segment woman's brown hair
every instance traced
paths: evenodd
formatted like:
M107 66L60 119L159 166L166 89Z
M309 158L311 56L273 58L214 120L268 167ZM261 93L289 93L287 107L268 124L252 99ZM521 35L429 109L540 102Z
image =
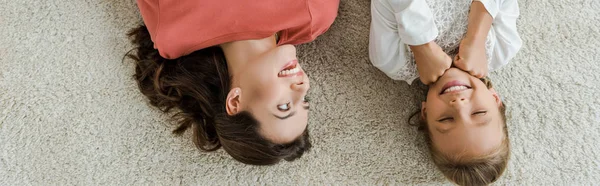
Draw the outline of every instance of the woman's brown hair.
M432 159L434 163L447 179L459 185L468 186L475 186L488 185L496 181L503 173L507 166L510 155L510 147L506 122L506 107L503 102L499 108L501 117L504 124L503 129L504 136L500 146L486 154L476 157L463 157L450 155L442 152L435 148L432 142L426 119L418 117L421 112L417 112L410 117L409 121L415 117L420 119L416 125L419 131L423 132ZM481 79L487 87L488 89L492 88L492 83L487 77Z
M227 115L225 108L226 96L230 89L231 78L228 72L227 66L223 52L219 47L212 47L196 51L186 56L171 60L161 57L158 50L154 49L154 44L146 27L143 25L131 30L128 34L132 43L136 48L126 55L135 62L135 73L134 77L138 84L140 91L148 98L151 105L156 107L165 113L172 113L172 118L176 120L179 126L172 133L181 134L190 128L193 133L193 141L198 148L204 151L214 151L222 148L235 159L243 163L257 165L269 165L277 163L282 159L292 161L302 156L304 152L309 150L311 145L307 128L299 138L287 144L279 144L273 143L259 134L259 122L248 112L244 112L234 115Z

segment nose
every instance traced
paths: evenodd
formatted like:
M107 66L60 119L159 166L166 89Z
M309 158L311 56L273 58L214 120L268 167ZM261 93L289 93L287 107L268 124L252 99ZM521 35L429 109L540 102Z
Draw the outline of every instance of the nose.
M467 99L463 97L458 97L451 99L451 100L449 104L450 104L450 105L455 107L459 107L467 103L468 103L468 99Z
M300 81L292 83L291 88L292 90L300 92L306 92L308 90L309 86L308 82L306 81Z

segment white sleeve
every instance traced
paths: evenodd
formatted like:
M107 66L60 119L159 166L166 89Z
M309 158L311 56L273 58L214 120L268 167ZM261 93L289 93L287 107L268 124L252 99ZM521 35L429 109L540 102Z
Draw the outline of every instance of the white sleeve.
M438 31L433 19L433 15L427 4L424 0L371 0L371 14L372 18L371 23L369 43L369 56L371 61L374 65L393 79L402 80L394 77L397 72L406 64L406 57L408 51L405 45L419 45L424 44L433 40L437 37Z
M522 41L517 30L516 21L520 14L517 0L478 0L483 3L487 11L493 18L492 28L490 30L490 34L492 34L492 38L495 42L491 53L490 70L495 70L507 64L510 60L516 56L522 45Z

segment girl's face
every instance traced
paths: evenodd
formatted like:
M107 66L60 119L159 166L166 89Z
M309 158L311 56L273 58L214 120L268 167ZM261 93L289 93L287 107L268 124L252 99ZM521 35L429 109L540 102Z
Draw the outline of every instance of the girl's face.
M422 105L422 117L426 119L431 139L435 148L444 153L452 155L463 156L473 156L482 155L492 150L500 145L503 138L503 121L500 112L501 101L496 92L493 88L489 89L486 86L480 79L476 78L465 72L456 68L451 68L442 75L439 80L430 86L427 96L427 100Z
M269 50L255 58L250 60L246 68L238 76L240 96L239 101L241 110L249 111L258 120L261 125L259 131L264 137L276 143L284 143L291 142L302 134L306 128L308 119L308 102L304 99L309 88L309 80L298 62L296 55L296 48L292 45L282 45Z

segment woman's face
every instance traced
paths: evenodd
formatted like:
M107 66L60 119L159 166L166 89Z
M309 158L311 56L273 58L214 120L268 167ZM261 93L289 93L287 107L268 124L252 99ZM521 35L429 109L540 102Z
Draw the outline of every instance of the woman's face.
M435 148L446 154L464 156L473 156L482 155L496 148L500 145L504 135L503 130L504 125L500 112L501 101L494 89L488 89L484 83L480 80L463 71L456 68L451 68L445 72L436 83L430 85L426 102L423 101L422 112L427 122L431 139Z
M295 47L291 45L283 45L274 48L253 59L248 59L250 60L246 68L236 77L239 83L240 93L239 103L242 110L250 112L260 122L260 133L266 138L275 143L287 143L292 141L299 137L304 131L307 125L309 103L304 99L309 88L309 80L297 60Z

